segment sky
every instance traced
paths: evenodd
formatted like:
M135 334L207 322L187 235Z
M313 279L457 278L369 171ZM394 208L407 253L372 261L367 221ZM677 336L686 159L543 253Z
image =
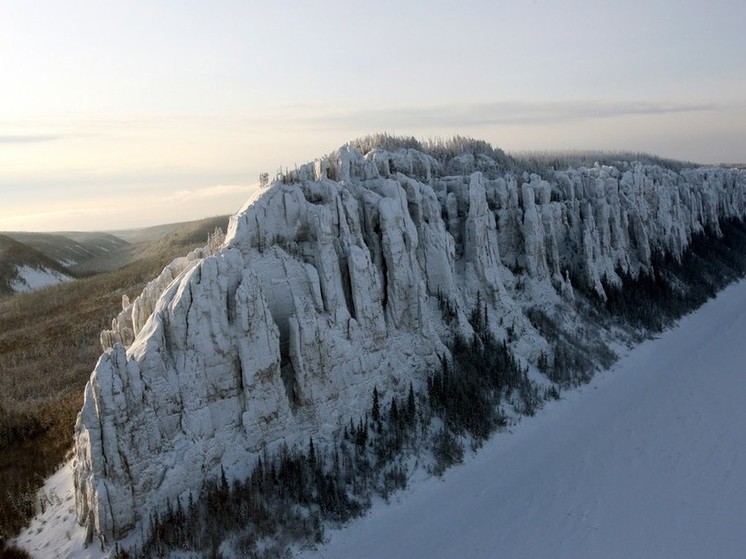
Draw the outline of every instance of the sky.
M507 151L598 149L643 151L699 163L746 162L746 32L746 4L742 0L592 1L566 0L360 1L146 0L114 1L0 0L0 231L114 230L234 213L257 186L258 174L311 161L362 135L383 132L427 138L463 135L483 139Z

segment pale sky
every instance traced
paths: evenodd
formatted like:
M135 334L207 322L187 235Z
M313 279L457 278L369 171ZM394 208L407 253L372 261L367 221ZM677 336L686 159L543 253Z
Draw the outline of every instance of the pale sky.
M359 136L380 131L426 138L470 135L509 151L567 149L624 149L705 163L746 162L746 3L742 0L636 0L388 1L379 2L178 0L116 1L0 0L0 230L110 230L234 213L253 190L259 173L310 161Z

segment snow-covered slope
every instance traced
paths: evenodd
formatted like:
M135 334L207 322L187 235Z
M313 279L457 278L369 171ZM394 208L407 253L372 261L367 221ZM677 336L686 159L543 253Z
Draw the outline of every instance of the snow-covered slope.
M10 284L13 291L17 293L33 291L68 281L72 281L72 277L56 270L44 267L36 267L29 265L22 265L16 268L16 278L11 280Z
M710 557L737 559L743 557L746 543L743 521L746 516L746 405L746 344L742 343L746 324L746 281L727 289L662 337L645 342L619 361L614 370L598 375L590 385L566 394L562 401L551 403L536 417L525 419L509 433L500 433L463 466L447 472L443 478L418 482L388 505L377 504L368 516L339 531L330 532L328 546L299 555L305 559L440 558L582 559L647 557L679 559Z
M651 267L655 252L680 256L694 235L707 230L717 234L721 220L746 216L746 173L715 168L676 172L656 166L597 167L557 172L546 178L502 172L498 162L483 154L464 154L445 161L411 149L358 151L347 147L301 168L285 183L276 183L233 217L224 245L177 262L120 314L102 340L106 349L91 377L76 428L75 472L76 504L78 519L106 544L133 533L169 500L185 497L223 469L233 478L247 475L257 453L279 445L328 440L367 406L374 385L385 393L403 395L410 382L421 388L428 373L448 351L449 334L437 300L446 297L457 311L457 330L469 333L468 316L478 299L486 305L493 331L529 364L552 349L523 313L533 306L566 316L575 335L587 331L575 312L573 289L580 287L606 297L604 282L619 283L618 271L634 276Z
M0 296L9 294L27 292L48 287L74 279L62 265L29 246L17 241L9 236L0 234Z

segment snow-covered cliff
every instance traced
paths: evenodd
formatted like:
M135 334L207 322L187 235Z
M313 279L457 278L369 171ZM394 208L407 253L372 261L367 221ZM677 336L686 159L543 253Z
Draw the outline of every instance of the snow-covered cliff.
M76 427L75 477L78 520L108 544L147 523L150 513L200 488L204 478L247 475L258 452L282 444L329 439L368 406L372 388L402 395L411 381L419 386L448 348L448 333L436 300L445 296L457 309L459 329L470 330L466 317L479 297L490 309L490 325L501 339L511 330L513 351L530 363L547 344L522 312L530 306L574 309L574 289L581 287L605 297L604 285L619 283L619 272L635 276L651 268L656 252L682 256L693 235L705 231L717 233L722 219L746 217L746 172L704 167L677 172L649 164L572 169L545 176L511 173L484 154L464 154L446 161L412 149L358 151L346 146L331 155L299 168L290 181L275 183L233 217L223 247L176 261L115 319L111 330L101 334L105 351L91 376Z

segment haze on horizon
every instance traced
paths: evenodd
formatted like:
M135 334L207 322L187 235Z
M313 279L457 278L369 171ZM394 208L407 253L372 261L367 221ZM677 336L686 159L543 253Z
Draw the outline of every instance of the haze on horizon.
M358 136L381 131L424 138L463 135L484 139L507 151L593 149L642 151L701 163L746 162L746 36L742 31L746 5L740 0L593 2L510 1L422 2L304 2L266 3L225 0L207 3L160 0L104 3L87 0L19 2L0 0L0 47L3 82L0 95L0 230L115 230L235 212L256 187L257 174L304 163Z

